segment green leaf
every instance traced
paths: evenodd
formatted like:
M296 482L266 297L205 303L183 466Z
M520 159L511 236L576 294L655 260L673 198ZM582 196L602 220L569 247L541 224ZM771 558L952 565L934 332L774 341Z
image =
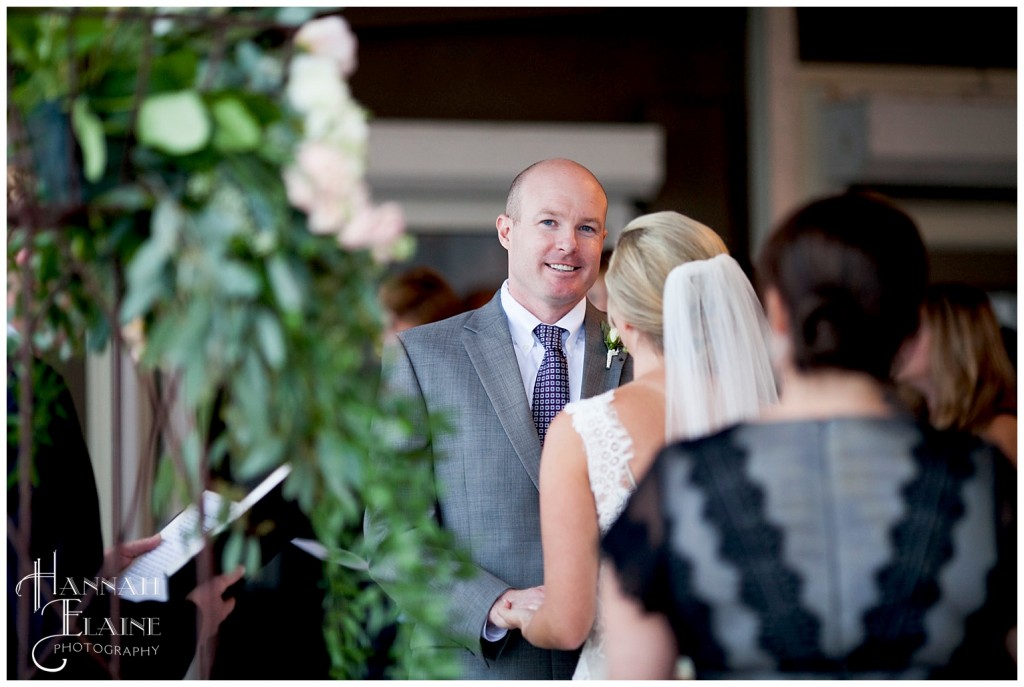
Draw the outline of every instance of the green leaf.
M167 347L168 351L167 359L172 365L183 366L191 359L197 357L202 358L203 354L202 348L211 324L212 314L212 306L208 299L195 299L190 302L184 314L180 314L176 317L177 323L171 332Z
M148 312L151 307L165 293L165 284L154 274L151 278L130 284L121 308L120 321L125 323ZM150 260L152 255L143 255L143 259Z
M153 240L169 252L173 250L177 243L180 234L185 224L186 214L179 204L172 199L164 198L157 205L154 211L151 222L151 229Z
M332 431L325 431L318 436L316 450L318 466L324 483L329 493L337 499L339 503L351 500L349 476L345 473L345 465L346 447L337 434Z
M251 250L257 255L262 257L268 255L276 249L278 245L276 234L271 230L261 229L249 237Z
M257 314L247 301L231 303L214 314L214 331L213 335L219 343L222 359L224 364L233 368L240 362L247 349L251 347L251 333L250 326Z
M80 15L75 18L74 25L74 42L75 52L80 56L88 56L109 32L110 27L103 17Z
M408 233L404 233L398 239L391 248L391 259L397 262L404 262L410 260L416 254L417 248L416 238L412 235Z
M313 18L320 9L315 7L284 7L277 10L276 21L281 24L291 26L299 26L307 22Z
M264 368L259 361L259 357L251 347L246 356L240 372L231 378L231 386L233 399L243 414L243 421L236 423L235 430L236 434L243 432L250 428L262 428L268 424L268 405L266 401L268 393L268 384Z
M102 177L106 164L107 151L102 122L89 108L87 101L83 96L79 96L73 103L72 112L72 125L82 151L84 166L84 173L86 180L94 183Z
M365 571L369 570L369 564L367 560L353 552L343 549L334 549L330 551L329 557L331 562L354 570Z
M211 356L204 356L201 349L192 352L190 357L185 360L182 387L186 404L197 405L201 402L210 400L215 392L215 386L219 380L217 374L221 369L217 361L210 361ZM212 365L214 369L212 373L209 369Z
M218 149L225 152L240 152L256 150L261 141L261 128L256 120L241 101L235 98L224 98L213 104L212 111L213 117L216 124L213 141L214 146Z
M230 447L230 441L227 434L222 434L215 439L210 446L208 453L208 463L215 469L219 468L224 458L228 454Z
M242 561L243 548L246 543L246 538L244 532L240 530L233 530L230 535L224 548L222 556L222 570L227 571L234 570Z
M195 85L199 58L193 50L185 49L156 57L153 61L150 79L150 86L153 92L172 91L189 88Z
M165 455L159 461L153 488L152 507L155 515L159 517L163 515L169 505L175 483L175 476L174 463L170 456Z
M199 465L201 452L199 435L193 431L186 435L181 445L182 455L182 460L185 466L186 476L193 491L199 492Z
M157 241L151 240L142 246L135 255L128 267L127 273L129 285L133 288L144 287L156 279L169 259L170 255L166 248Z
M34 67L34 47L39 39L39 30L35 16L23 10L11 8L7 10L7 24L8 58L11 65Z
M206 206L196 217L196 226L206 245L212 247L216 244L225 244L233 236L251 231L252 227L251 221L244 209L244 204L233 208L225 202L225 196L229 196L230 192L224 193L224 188L219 188L211 198Z
M247 540L245 563L246 571L253 575L262 568L262 554L259 539L252 537Z
M256 323L259 344L265 359L272 369L280 369L285 359L285 342L279 322L268 311L261 311L257 318Z
M211 399L221 378L225 371L221 361L215 355L211 330L213 323L213 309L209 300L198 298L191 301L166 355L167 361L182 368L182 389L186 405L194 405Z
M256 477L266 472L271 468L280 465L285 446L281 440L274 438L267 438L257 444L253 450L248 454L238 467L237 474L239 479L244 480Z
M165 292L166 286L162 278L164 269L170 259L185 220L185 214L177 203L169 199L162 199L155 208L151 222L151 238L138 250L127 268L128 291L121 312L121 321L126 322L148 311L151 305Z
M284 122L274 122L267 127L265 137L259 153L263 158L276 165L283 165L290 161L294 149L298 142L298 137L293 130Z
M271 94L280 93L285 76L284 67L280 60L270 59L260 61L254 70L244 63L239 63L240 69L246 73L246 77L253 90ZM266 123L264 116L259 112L254 112L260 121Z
M172 155L186 155L202 149L209 140L211 127L204 104L195 89L176 92L158 94L146 98L140 108L138 126L140 142Z
M259 292L261 283L255 272L238 261L224 260L219 264L215 274L218 284L225 295L249 298L256 296Z
M309 466L301 462L293 463L293 469L286 480L282 488L282 493L286 499L292 499L297 500L301 508L307 513L312 511L315 502L316 484L316 476Z
M143 187L134 183L116 187L96 197L92 202L96 207L105 209L132 212L149 208L153 206L153 198Z
M299 312L302 307L302 288L292 269L283 257L279 255L272 255L267 262L268 275L275 296L281 308L287 312Z

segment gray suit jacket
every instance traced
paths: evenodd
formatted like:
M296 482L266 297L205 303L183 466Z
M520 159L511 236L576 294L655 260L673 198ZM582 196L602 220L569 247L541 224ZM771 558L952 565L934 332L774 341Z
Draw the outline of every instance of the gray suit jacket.
M444 413L456 430L435 439L432 448L437 517L477 567L474 575L437 591L449 597L451 646L440 649L458 652L464 679L570 679L578 653L533 648L516 630L497 643L484 642L480 636L491 605L507 588L527 588L543 583L538 487L541 451L499 293L480 309L400 333L397 344L386 357L385 375L391 390L421 400L427 414ZM589 398L632 379L632 361L624 352L616 356L606 370L607 351L600 326L605 315L588 304L585 319L585 355L581 396Z

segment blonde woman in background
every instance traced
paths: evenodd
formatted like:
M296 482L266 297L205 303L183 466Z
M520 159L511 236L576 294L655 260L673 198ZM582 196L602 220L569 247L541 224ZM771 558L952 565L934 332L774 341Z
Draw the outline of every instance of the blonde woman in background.
M606 277L609 316L634 361L634 380L617 389L569 405L551 424L541 457L540 502L544 565L544 601L539 607L507 606L502 617L535 646L570 650L584 645L573 679L605 679L603 632L596 622L599 573L599 537L611 526L666 439L697 435L757 415L763 406L776 402L776 390L765 338L766 326L760 304L748 280L718 235L706 226L675 212L661 212L639 217L626 226L613 253Z
M908 344L896 377L924 398L929 422L938 429L958 429L968 431L997 446L1016 465L1017 459L1016 374L1001 338L998 322L987 295L982 291L966 284L946 283L929 286L923 305L919 330Z

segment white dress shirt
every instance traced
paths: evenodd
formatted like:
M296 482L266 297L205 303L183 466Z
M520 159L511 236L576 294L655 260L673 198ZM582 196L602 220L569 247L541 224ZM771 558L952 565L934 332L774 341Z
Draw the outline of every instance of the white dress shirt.
M541 321L511 296L506 279L501 288L501 302L507 316L519 368L529 403L532 409L534 387L545 349L533 331ZM585 348L585 334L583 322L586 311L586 301L585 297L558 321L552 324L566 330L562 335L562 343L567 362L570 401L578 401L581 394Z

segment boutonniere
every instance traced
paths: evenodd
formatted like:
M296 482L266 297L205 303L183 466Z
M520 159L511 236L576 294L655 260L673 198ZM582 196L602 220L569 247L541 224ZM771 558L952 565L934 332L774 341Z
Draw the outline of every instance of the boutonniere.
M625 351L618 332L616 328L612 326L604 320L601 324L602 331L604 335L604 342L607 348L606 369L610 369L611 363L614 357L619 353Z

